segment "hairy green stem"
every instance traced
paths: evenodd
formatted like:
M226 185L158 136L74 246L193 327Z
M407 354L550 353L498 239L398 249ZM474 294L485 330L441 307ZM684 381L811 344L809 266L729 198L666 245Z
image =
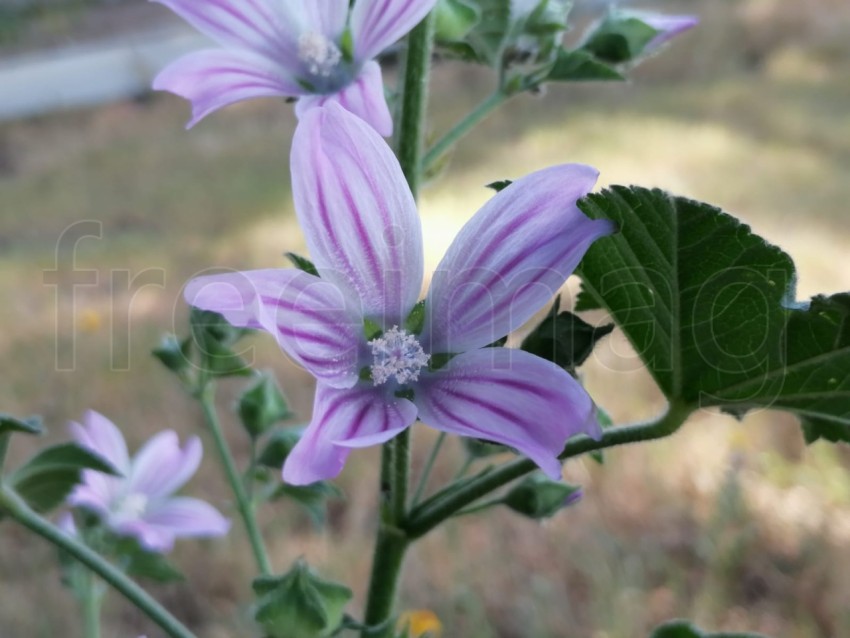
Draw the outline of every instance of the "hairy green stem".
M220 461L225 471L226 476L236 500L237 508L246 529L257 567L261 575L272 575L272 569L265 545L256 520L254 505L249 499L229 447L224 436L217 414L215 406L215 389L214 382L209 381L204 387L199 396L206 424L213 437Z
M8 449L11 436L9 433L4 434L0 435L0 473L2 473Z
M459 121L432 146L425 154L422 160L422 168L426 171L455 144L494 110L505 102L510 96L502 90L497 90Z
M385 445L382 458L381 486L382 494L387 494L386 506L382 507L381 522L377 535L364 621L367 627L362 633L363 638L388 635L392 630L391 624L398 582L405 553L409 543L400 527L407 515L407 500L410 466L410 434L406 431ZM411 31L407 39L400 120L398 128L397 157L414 198L418 196L421 178L423 141L423 122L426 108L428 83L433 42L433 12Z
M528 459L518 459L470 480L458 487L451 485L418 506L409 515L403 527L410 539L419 538L448 518L467 507L480 498L535 469L536 465ZM653 440L666 437L678 430L693 410L692 406L673 403L665 414L656 420L638 424L609 428L598 441L584 436L568 443L559 458L566 459L593 451L621 445Z
M435 463L446 437L446 432L440 432L436 441L433 446L424 466L418 484L411 502L411 507L415 507L421 499L425 490Z
M35 512L8 486L0 486L0 510L23 526L65 552L94 572L104 581L115 589L162 629L169 638L195 638L194 634L145 591L121 571L76 538L61 530Z

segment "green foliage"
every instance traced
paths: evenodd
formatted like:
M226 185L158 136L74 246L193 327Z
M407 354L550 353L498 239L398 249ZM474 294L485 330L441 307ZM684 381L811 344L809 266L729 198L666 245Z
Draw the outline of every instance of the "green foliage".
M632 61L638 58L652 39L657 35L658 31L644 22L634 17L612 13L596 27L582 46L582 50L591 54L602 63L620 64Z
M263 449L258 456L257 461L260 465L274 469L281 469L285 460L300 438L300 432L293 428L278 428L271 433Z
M588 196L578 204L590 217L617 221L622 232L594 243L579 268L585 291L576 307L581 311L604 304L638 352L667 398L695 406L715 406L740 416L751 409L768 407L789 410L806 419L808 438L850 439L850 305L847 294L815 298L808 304L794 303L795 268L790 258L733 217L709 205L669 195L661 191L616 186L601 193Z
M560 297L557 297L548 315L522 342L521 349L545 359L569 370L574 370L587 359L598 341L613 331L614 325L608 324L597 327L590 325L577 316L567 311L560 311Z
M232 348L239 339L250 331L246 329L237 328L228 323L224 317L218 313L192 308L190 316L191 330L198 355L197 363L203 372L214 377L239 376L247 376L252 374L251 368Z
M314 264L309 260L293 252L288 252L284 254L293 264L298 269L315 276L319 276L318 272Z
M11 475L8 479L10 486L37 512L47 512L60 505L81 479L81 471L88 469L112 475L119 475L118 471L109 463L94 452L72 443L66 443L47 448L39 452Z
M554 515L564 507L574 502L581 496L581 487L570 485L562 481L553 481L541 473L535 472L522 480L509 491L504 498L503 503L515 512L536 520L548 518Z
M245 391L239 399L237 409L241 422L251 438L256 439L277 423L291 417L292 413L284 396L273 376L269 373L260 373L260 375L256 382Z
M287 574L277 577L261 577L255 580L252 585L257 598L254 617L270 638L318 638L332 635L343 621L343 610L352 596L351 590L342 585L325 580L315 575L303 560L299 559Z
M423 330L426 313L425 300L421 300L415 304L415 305L405 320L405 330L410 333L418 336Z
M191 365L190 354L191 356L191 338L186 338L181 341L174 335L168 334L163 336L160 345L156 348L152 350L152 355L158 359L166 368L179 375L184 375Z
M118 556L122 564L126 565L125 570L128 575L136 578L140 578L159 583L171 583L185 580L184 575L161 554L144 549L136 539L128 537L115 538L114 545L109 552Z
M19 418L6 414L0 413L0 436L16 432L34 435L41 435L44 431L40 417L36 416L32 416L24 418Z
M551 81L621 81L625 80L624 76L611 66L595 58L591 52L579 49L570 51L562 47L558 51L554 62L544 80Z
M649 638L766 638L757 634L733 632L713 633L706 633L693 626L689 621L683 620L675 620L666 622L655 629Z
M440 0L436 8L435 36L438 41L447 42L456 42L463 39L481 19L481 13L476 4L465 0Z

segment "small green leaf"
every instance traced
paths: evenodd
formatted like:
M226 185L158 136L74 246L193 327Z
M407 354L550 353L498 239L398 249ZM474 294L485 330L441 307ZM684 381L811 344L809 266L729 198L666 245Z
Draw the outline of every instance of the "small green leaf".
M766 638L764 635L744 632L730 632L708 633L697 628L687 620L673 620L664 623L655 629L649 638Z
M423 330L426 312L425 304L425 300L421 300L415 304L405 321L405 330L409 333L415 335L419 335Z
M596 59L590 52L583 50L568 51L562 47L558 51L555 61L545 78L546 81L572 82L587 81L623 81L626 79L620 73L610 66Z
M299 559L288 573L279 577L262 577L255 580L252 585L257 598L255 609L255 619L270 638L320 638L332 635L343 622L343 611L352 596L351 590L343 585L325 580L314 574L303 560Z
M381 326L376 322L368 318L364 318L364 335L367 341L371 341L378 338L383 334L383 330Z
M189 338L179 341L175 335L168 334L163 336L160 345L151 352L153 356L160 360L163 365L174 373L181 374L190 367L191 341Z
M301 433L298 428L280 428L273 431L269 437L267 442L257 458L257 463L263 466L275 469L281 469L288 455L297 443L301 436Z
M436 8L435 39L441 42L461 41L477 24L481 18L481 11L474 3L461 0L440 0Z
M241 422L250 436L255 439L271 428L275 424L292 416L286 400L275 379L270 373L264 372L259 377L256 382L245 391L240 397L237 409Z
M309 260L293 252L288 252L284 254L293 264L298 269L315 276L319 276L318 272L314 264Z
M529 518L537 520L551 517L565 507L575 502L581 497L582 491L581 487L568 484L562 481L554 481L540 473L536 472L528 476L512 488L504 498L503 503L512 510Z
M585 362L598 341L612 332L614 328L613 323L596 327L587 323L577 316L567 311L559 312L559 298L553 306L549 314L522 342L521 349L555 363L564 368L573 370Z
M599 24L583 45L582 49L593 55L596 59L604 63L615 64L620 64L634 60L640 56L649 42L658 35L658 31L644 22L634 17L619 15L615 12L611 14Z
M92 451L72 443L67 443L43 449L9 477L10 486L34 509L40 512L47 512L60 505L75 486L80 482L82 470L89 469L111 475L119 475L118 471L107 461Z
M512 180L504 179L506 180L500 180L492 182L486 185L486 187L491 189L498 193L505 189L511 184L512 184Z
M44 433L44 429L40 417L36 416L32 416L24 418L19 418L6 414L0 413L0 435L16 432L33 435L40 435Z

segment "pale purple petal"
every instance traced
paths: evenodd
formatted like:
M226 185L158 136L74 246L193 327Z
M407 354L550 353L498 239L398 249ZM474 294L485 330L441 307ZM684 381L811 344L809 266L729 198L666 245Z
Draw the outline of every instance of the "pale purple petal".
M386 99L380 65L374 61L370 61L363 66L358 76L349 84L336 93L311 95L300 98L296 106L296 115L300 118L310 109L333 102L340 104L344 109L358 116L369 124L383 137L391 137L393 130L393 120Z
M157 553L166 553L173 549L175 538L175 531L169 527L151 525L142 520L137 519L133 519L114 524L111 526L114 532L119 535L134 537L144 549Z
M560 478L560 462L556 457L561 453L568 438L577 434L600 435L600 429L595 417L593 402L578 382L557 365L523 351L501 348L486 348L462 354L452 359L445 368L423 374L417 387L414 401L419 410L419 418L427 425L450 433L492 441L514 448L531 459L552 478Z
M435 5L438 0L356 0L352 13L351 23L355 60L364 61L372 58L405 35L419 23Z
M73 422L69 422L69 428L74 439L78 444L93 451L111 464L121 473L126 473L129 469L129 456L125 440L120 430L108 419L96 411L90 410L84 414L83 425Z
M644 53L650 53L682 33L696 26L699 22L699 18L695 16L683 15L669 15L649 13L639 13L634 16L659 32L644 48Z
M123 486L123 480L90 470L84 470L82 476L82 482L74 487L66 500L67 505L92 511L102 517L107 516L112 502Z
M196 472L201 460L202 448L199 438L193 436L188 439L184 448L180 448L178 436L174 431L168 430L156 434L141 448L134 458L132 472L127 483L127 493L142 494L152 500L167 497L182 486Z
M192 105L192 117L187 126L191 127L207 115L223 107L244 100L261 97L298 96L306 93L284 68L256 54L246 51L232 51L220 49L206 49L185 55L168 66L158 74L153 83L153 89L168 91L189 100Z
M310 424L287 458L283 470L283 478L285 482L296 485L303 485L333 478L340 473L351 448L368 446L382 443L392 438L412 424L416 418L416 408L410 401L392 396L387 396L384 388L375 388L362 384L351 389L339 390L319 384L316 391L313 416Z
M71 512L66 511L61 514L58 519L56 525L62 531L69 536L78 536L78 530L74 518Z
M287 0L281 4L290 4L289 12L304 12L304 29L323 35L331 40L338 41L345 28L348 15L349 0Z
M584 165L570 164L541 170L516 181L493 197L461 230L435 272L426 304L428 315L422 339L423 346L431 352L462 352L487 345L511 332L526 322L558 291L594 240L613 231L613 225L607 221L589 219L576 207L576 201L590 191L597 178L597 170Z
M294 65L297 58L297 39L301 31L309 27L310 14L301 7L299 2L272 0L152 0L169 8L202 33L223 45L257 52L285 64L289 61Z
M196 278L186 286L185 301L196 307L221 313L233 326L261 328L274 335L281 347L298 363L324 382L337 387L350 387L357 381L359 348L363 341L363 316L357 300L348 298L333 284L296 269L272 269L212 275Z
M230 523L217 509L202 500L186 497L179 497L169 499L150 508L143 516L144 524L157 528L166 528L176 537L209 537L225 535L229 531Z
M384 322L389 328L394 323L400 324L418 298L423 274L423 261L421 228L414 201L397 160L385 142L373 128L334 102L325 107L312 109L304 114L294 136L291 161L293 195L299 220L305 233L312 258L322 278L334 283L362 301L365 316Z

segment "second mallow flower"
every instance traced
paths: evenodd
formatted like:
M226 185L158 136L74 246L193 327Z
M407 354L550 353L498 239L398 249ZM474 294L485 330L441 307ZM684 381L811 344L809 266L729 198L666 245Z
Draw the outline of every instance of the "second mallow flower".
M435 272L424 306L417 303L424 272L421 227L414 200L391 148L367 125L335 104L306 113L294 136L291 163L295 208L320 277L295 269L260 270L203 276L190 281L184 295L191 305L223 314L233 325L264 329L275 336L280 346L318 379L312 421L284 464L283 480L296 485L332 478L340 472L351 449L385 443L419 419L441 431L502 443L528 456L551 477L560 477L559 455L569 437L581 433L596 436L599 432L592 401L578 382L557 365L520 350L487 346L524 324L553 297L594 240L613 231L611 222L589 219L575 205L594 185L598 173L590 167L573 164L552 167L521 178L494 196L462 229Z
M152 0L168 7L197 29L220 44L221 48L207 49L188 54L172 63L155 78L152 88L172 92L192 102L191 126L210 113L232 103L258 97L281 96L300 98L295 110L299 116L311 108L333 101L367 121L383 136L392 135L393 123L385 97L381 70L374 58L413 28L435 6L436 0L357 0L349 11L349 0Z
M196 472L202 457L201 441L192 436L181 449L176 432L168 430L154 435L131 460L122 433L111 421L97 412L88 411L82 423L70 423L72 436L78 444L93 451L111 463L123 476L118 477L84 469L83 479L67 499L69 505L86 509L97 515L115 534L134 537L147 550L161 553L170 551L177 537L212 537L226 534L231 524L215 508L202 500L174 495Z

